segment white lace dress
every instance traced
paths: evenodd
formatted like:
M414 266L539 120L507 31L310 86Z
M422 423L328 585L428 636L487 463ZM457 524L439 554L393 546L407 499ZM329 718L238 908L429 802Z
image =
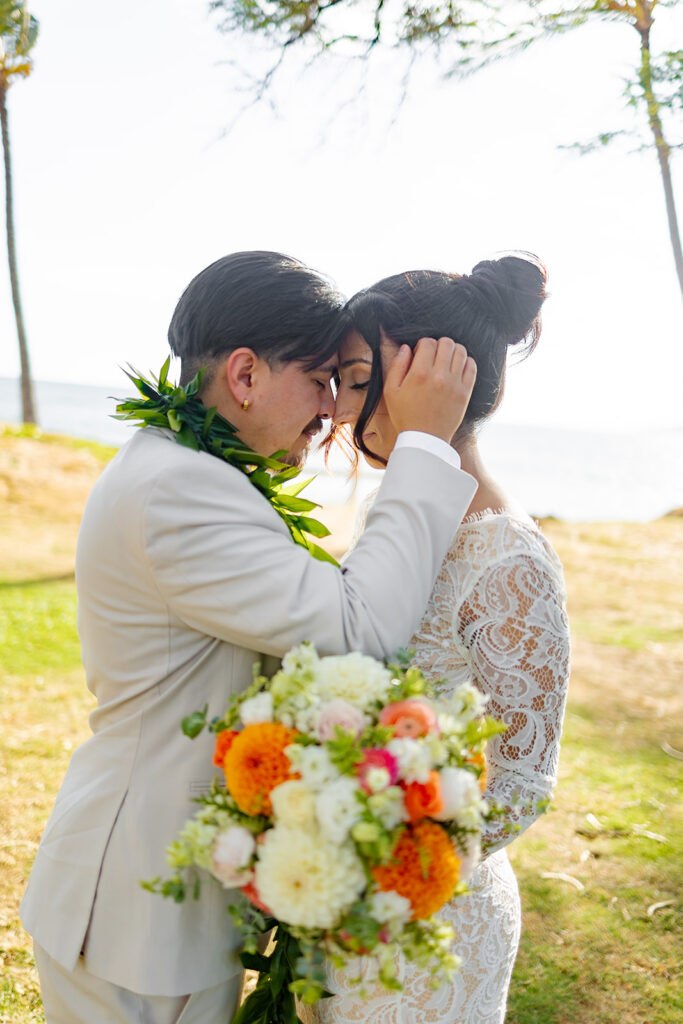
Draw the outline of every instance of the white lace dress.
M489 741L487 797L507 809L506 820L518 828L512 835L500 820L490 825L484 836L484 857L470 879L471 893L446 906L439 913L454 924L457 936L454 951L463 961L452 983L433 991L424 973L402 962L403 992L390 993L374 980L375 965L372 958L364 958L347 973L330 968L327 988L336 995L312 1007L300 1007L300 1017L309 1024L503 1024L508 989L519 942L521 915L518 886L504 847L533 822L552 793L557 777L559 745L569 672L569 637L562 566L552 548L531 520L504 512L489 512L466 520L459 528L437 580L424 619L410 645L416 649L416 661L428 677L446 679L448 688L470 680L490 697L486 711L509 725L506 733ZM365 1002L349 979L361 975L368 998Z

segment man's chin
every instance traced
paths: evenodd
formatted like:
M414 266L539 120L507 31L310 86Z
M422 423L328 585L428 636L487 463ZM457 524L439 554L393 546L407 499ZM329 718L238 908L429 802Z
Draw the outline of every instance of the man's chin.
M307 451L296 454L291 452L288 453L280 459L281 462L291 467L302 468L306 459Z
M291 467L302 468L308 456L310 443L308 440L302 447L290 450L282 457L281 461Z

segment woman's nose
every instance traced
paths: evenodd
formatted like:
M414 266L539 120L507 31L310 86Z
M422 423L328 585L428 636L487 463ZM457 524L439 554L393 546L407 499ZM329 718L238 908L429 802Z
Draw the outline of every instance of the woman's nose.
M357 420L362 406L362 402L358 402L353 392L347 387L340 385L337 392L335 408L332 416L333 422L336 426L341 426L347 424L353 426Z

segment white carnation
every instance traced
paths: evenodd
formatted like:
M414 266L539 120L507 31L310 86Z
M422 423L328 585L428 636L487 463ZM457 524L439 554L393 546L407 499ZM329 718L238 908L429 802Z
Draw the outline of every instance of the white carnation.
M362 865L351 844L331 845L318 834L304 830L276 826L265 834L265 838L259 849L259 859L256 866L256 884L260 897L276 917L291 925L313 928L331 928L338 924L340 918L363 891L366 881Z
M391 673L380 663L374 659L354 651L347 655L326 657L319 660L312 685L315 693L324 701L329 701L339 698L364 711L368 705L376 701L384 702L390 690L392 681Z
M272 722L273 718L273 700L272 695L268 692L264 691L251 698L247 699L241 703L239 712L241 720L245 726L259 724L265 722Z
M408 783L416 782L424 784L429 780L429 774L432 769L432 761L430 751L427 745L417 740L409 738L395 738L388 743L386 749L396 757L399 765L399 775L401 779Z
M318 794L315 805L317 818L324 837L334 843L341 843L346 839L351 828L361 817L361 806L356 795L359 791L359 787L353 778L346 776L341 776L333 782L323 787Z
M318 790L328 783L339 777L340 773L331 760L327 749L316 745L304 746L300 744L292 744L285 748L285 752L294 770L300 774L304 782L312 789Z

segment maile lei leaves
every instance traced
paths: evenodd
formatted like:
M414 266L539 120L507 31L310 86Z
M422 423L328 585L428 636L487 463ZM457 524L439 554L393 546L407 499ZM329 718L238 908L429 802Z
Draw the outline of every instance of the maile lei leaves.
M203 368L185 388L168 382L169 358L164 364L157 378L146 379L136 371L126 374L140 392L141 398L127 399L117 405L116 419L133 421L144 427L171 428L178 443L194 450L207 452L240 470L264 496L286 524L294 542L306 548L314 558L337 565L336 560L306 535L319 538L329 535L329 530L321 523L307 514L319 505L298 496L310 480L295 484L290 483L301 471L279 460L286 452L279 451L270 456L259 455L242 442L235 428L213 408L207 408L198 397L204 372Z

